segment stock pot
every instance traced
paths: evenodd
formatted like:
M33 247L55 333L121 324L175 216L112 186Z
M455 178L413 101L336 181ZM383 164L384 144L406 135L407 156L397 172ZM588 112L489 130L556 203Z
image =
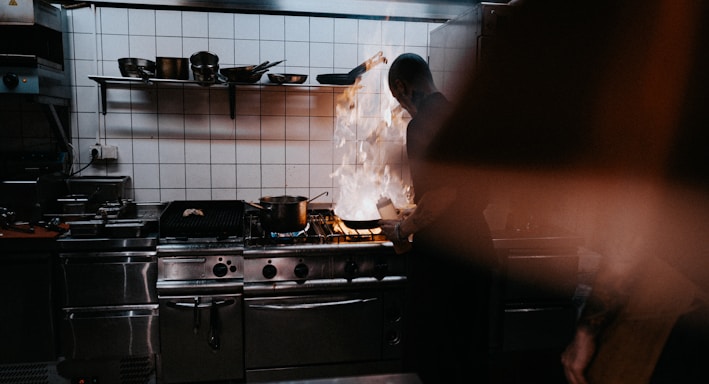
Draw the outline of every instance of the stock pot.
M288 196L290 195L260 197L258 204L248 202L248 204L260 210L260 222L267 231L280 233L297 232L302 231L307 226L307 206L309 202L329 193L326 191L311 199L303 196Z

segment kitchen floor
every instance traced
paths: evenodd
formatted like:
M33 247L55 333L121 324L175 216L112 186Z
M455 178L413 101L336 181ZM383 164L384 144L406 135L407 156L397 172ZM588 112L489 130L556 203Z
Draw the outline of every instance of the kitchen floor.
M284 381L264 383L262 384L421 384L420 379L414 374L406 373L404 374L367 375L366 376L346 377L323 379L300 380L294 381Z

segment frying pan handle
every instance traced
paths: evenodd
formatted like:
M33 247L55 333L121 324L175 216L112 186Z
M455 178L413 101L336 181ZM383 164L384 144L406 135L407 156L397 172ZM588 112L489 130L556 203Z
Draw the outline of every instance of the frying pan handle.
M150 76L151 74L145 70L145 68L141 66L138 66L137 69L140 74L140 76L144 83L146 83L146 84L150 82ZM94 195L97 191L98 193L98 187L96 192L95 190Z
M382 62L387 64L387 59L383 56L383 52L379 51L373 56L366 60L356 67L351 70L348 74L348 77L353 80L360 76L373 67Z
M253 73L266 70L281 63L285 62L285 60L282 60L274 62L271 63L267 61L259 65L250 71Z

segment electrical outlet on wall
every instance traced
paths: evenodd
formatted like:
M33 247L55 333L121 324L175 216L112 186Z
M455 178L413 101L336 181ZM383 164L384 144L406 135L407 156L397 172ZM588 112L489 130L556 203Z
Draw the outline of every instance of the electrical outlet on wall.
M90 146L90 156L95 160L114 160L118 158L118 147L113 145L106 145L96 144Z
M102 156L103 159L114 160L118 158L118 147L114 145L103 145Z

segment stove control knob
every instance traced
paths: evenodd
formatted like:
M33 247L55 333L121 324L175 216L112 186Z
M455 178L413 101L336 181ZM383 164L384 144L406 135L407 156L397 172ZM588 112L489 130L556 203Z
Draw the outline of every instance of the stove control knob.
M295 276L299 278L304 278L308 275L309 271L307 265L303 263L300 263L295 266L294 271Z
M8 89L13 89L17 87L19 83L19 79L16 73L6 73L3 77L3 82Z
M359 268L357 263L356 262L352 260L347 260L344 267L345 276L347 279L351 279L357 276L359 272Z
M277 272L277 268L273 265L271 264L267 264L267 265L263 267L262 272L263 276L268 279L271 279L276 276Z
M374 277L380 280L387 276L388 272L388 264L385 262L379 261L381 262L377 262L374 266Z
M221 263L217 263L219 264L214 265L213 270L214 275L218 277L223 277L227 274L229 269L226 264Z

